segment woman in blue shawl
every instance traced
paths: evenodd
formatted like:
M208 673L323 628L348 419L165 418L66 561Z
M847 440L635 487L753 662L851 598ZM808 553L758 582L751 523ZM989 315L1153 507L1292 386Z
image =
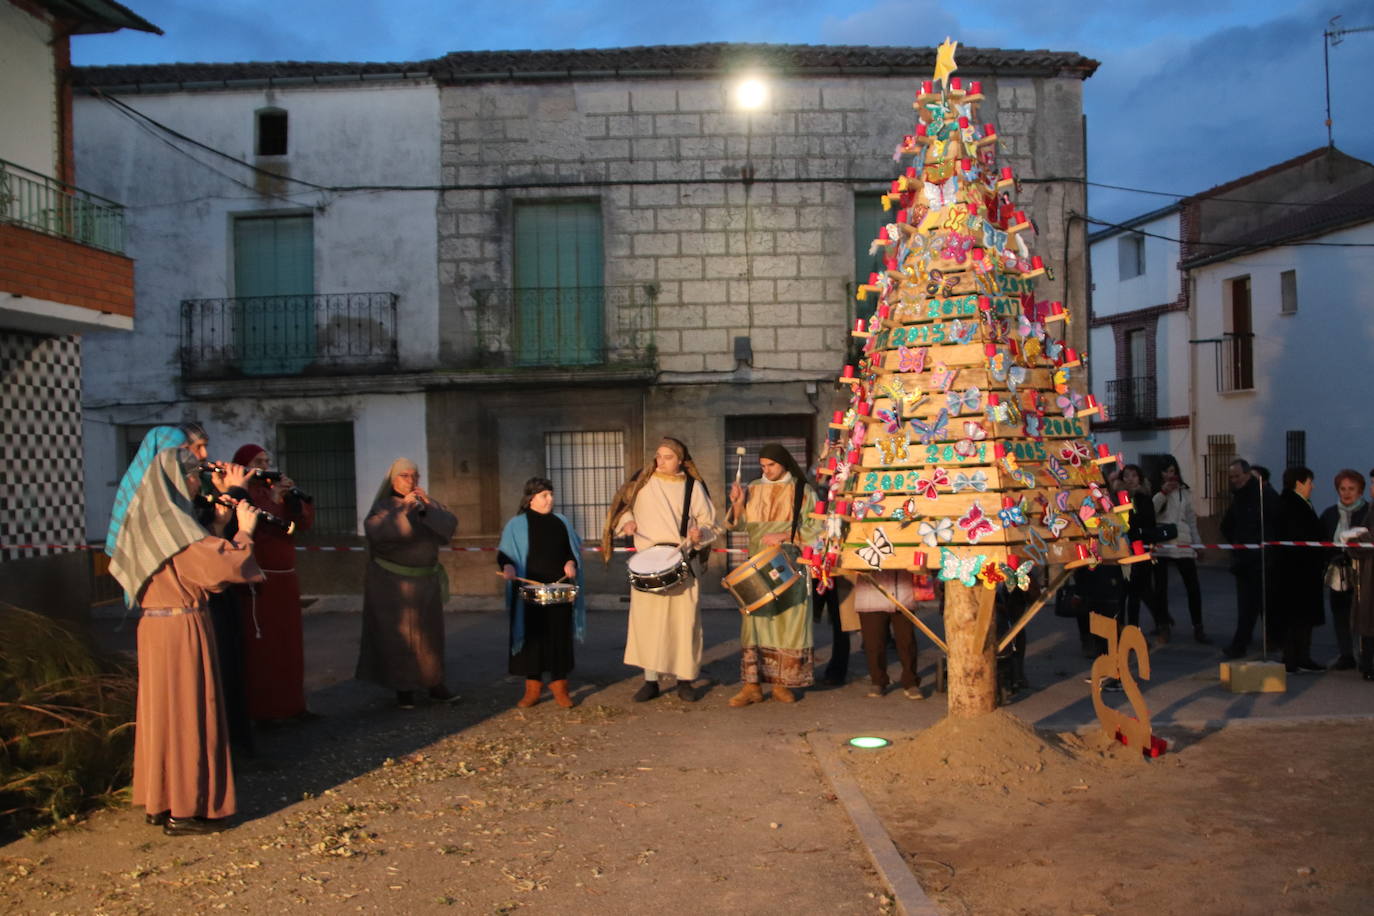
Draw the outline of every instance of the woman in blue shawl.
M582 640L585 634L585 602L582 595L581 542L569 520L553 511L553 484L545 478L535 477L526 482L520 512L505 525L499 545L498 564L507 582L506 590L510 622L510 650L509 673L525 676L525 695L515 704L524 709L539 702L544 671L550 674L549 688L557 704L567 709L574 705L568 691L567 676L574 666L573 639ZM578 587L577 597L572 603L541 605L522 600L514 580L518 578L541 582L574 581Z

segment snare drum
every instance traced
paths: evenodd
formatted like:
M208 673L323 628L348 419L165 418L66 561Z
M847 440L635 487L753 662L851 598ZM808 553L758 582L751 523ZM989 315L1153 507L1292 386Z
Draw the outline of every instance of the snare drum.
M544 606L566 604L572 604L576 599L580 590L577 585L570 583L549 583L545 584L523 584L519 586L519 596L525 603Z
M734 569L722 579L722 583L739 604L742 613L750 614L760 609L781 596L802 578L786 548L792 545L778 545L765 548Z
M638 590L651 593L663 593L688 580L692 574L687 559L678 547L669 545L658 545L636 551L628 560L628 576L631 586Z

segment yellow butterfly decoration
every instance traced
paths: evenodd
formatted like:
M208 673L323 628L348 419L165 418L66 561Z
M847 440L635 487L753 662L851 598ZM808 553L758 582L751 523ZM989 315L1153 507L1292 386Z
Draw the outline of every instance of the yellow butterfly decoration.
M893 435L884 435L877 438L875 444L878 449L882 465L891 465L906 459L908 455L908 443L905 437Z

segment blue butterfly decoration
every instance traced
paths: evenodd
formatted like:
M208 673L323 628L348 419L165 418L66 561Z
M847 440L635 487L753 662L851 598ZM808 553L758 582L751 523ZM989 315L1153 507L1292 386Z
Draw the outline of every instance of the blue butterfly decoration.
M976 386L971 386L962 392L953 390L946 392L948 409L951 414L959 414L966 411L975 412L979 411L981 404L981 390Z
M968 554L961 558L951 550L941 547L941 565L939 577L942 581L958 581L969 587L976 585L978 580L978 575L986 561L985 557L981 555Z
M1028 370L1023 366L1012 363L1005 352L1001 351L996 354L989 363L989 370L993 378L998 381L1005 381L1013 395L1020 384L1024 382L1028 374Z
M1025 432L1028 437L1039 439L1043 436L1043 432L1042 428L1043 418L1040 414L1036 413L1024 413L1025 427Z
M943 407L934 421L928 424L918 419L913 418L909 422L912 429L919 437L922 444L930 444L936 440L945 438L948 433L948 424L949 410Z
M948 334L955 344L966 344L971 343L977 330L977 325L974 321L964 322L956 318L948 326Z

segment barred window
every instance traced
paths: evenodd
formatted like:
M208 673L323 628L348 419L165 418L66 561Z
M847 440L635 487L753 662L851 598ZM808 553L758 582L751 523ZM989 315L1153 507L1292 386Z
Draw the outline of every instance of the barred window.
M1231 495L1228 473L1230 464L1237 458L1234 436L1229 434L1207 436L1207 451L1204 456L1204 470L1206 482L1206 498L1209 514L1214 517L1222 515L1230 505Z
M353 423L346 421L327 423L283 424L278 426L277 464L303 490L312 496L316 514L314 532L321 534L358 534Z
M624 435L621 430L609 431L569 431L545 433L546 473L554 487L556 510L567 517L581 537L588 540L599 539L612 500L625 475Z
M1307 462L1306 455L1306 430L1288 430L1286 434L1286 468L1306 466Z

